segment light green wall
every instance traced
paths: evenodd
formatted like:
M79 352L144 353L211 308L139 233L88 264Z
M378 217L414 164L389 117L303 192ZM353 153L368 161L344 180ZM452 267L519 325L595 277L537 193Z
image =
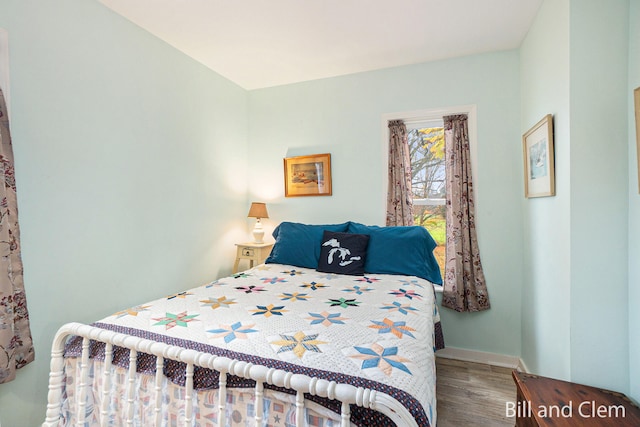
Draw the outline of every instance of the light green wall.
M520 355L520 284L522 279L521 232L522 227L520 199L522 195L519 102L518 51L508 51L353 75L250 92L251 191L257 199L268 197L271 224L286 220L314 223L351 220L372 224L384 224L386 178L382 118L383 114L473 104L477 105L478 125L478 169L475 173L478 238L492 305L492 309L482 313L462 314L442 309L443 327L447 345L510 355ZM332 153L333 197L284 198L282 184L282 157L299 154Z
M230 271L235 251L232 243L246 239L246 217L247 93L94 1L79 0L49 1L1 0L0 5L0 27L8 30L10 47L12 118L26 288L37 360L20 371L15 382L0 385L0 421L4 427L40 425L44 417L50 347L55 330L66 321L91 322L124 307L201 284Z
M628 22L629 0L606 1L598 0L572 0L570 15L570 48L571 193L571 377L573 381L627 391L629 386L628 305L628 158Z
M638 338L632 336L628 305L630 256L628 251L629 207L627 194L628 180L628 131L629 103L628 86L629 2L625 0L611 2L574 0L558 1L546 0L521 49L523 133L538 118L549 112L555 114L555 127L557 196L543 200L524 201L525 229L524 245L525 281L523 291L522 356L529 369L541 374L629 392L629 344Z
M569 0L544 2L520 50L521 89L522 101L521 135L547 114L554 114L555 169L556 175L556 196L532 199L520 198L523 210L524 230L524 267L522 295L522 355L528 370L557 378L570 379L570 308L569 233L570 210L569 206L570 140L569 95Z
M631 396L636 402L640 402L640 308L640 252L640 197L638 185L638 171L636 138L640 138L640 135L636 135L632 93L634 89L640 87L640 0L631 0L629 18L630 27L629 46L629 87L628 91L629 121L629 186L629 256L628 260L629 266L629 300L628 304L629 316L628 330L629 334L630 392Z

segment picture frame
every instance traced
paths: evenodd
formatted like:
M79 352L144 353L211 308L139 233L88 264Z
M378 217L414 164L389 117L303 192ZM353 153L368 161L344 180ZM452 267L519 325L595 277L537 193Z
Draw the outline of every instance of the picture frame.
M331 156L328 152L323 154L319 154L284 158L284 171L285 197L316 196L332 196Z
M640 194L640 86L634 90L634 102L635 114L636 136L636 148L637 154L638 176L638 191Z
M525 197L530 198L551 196L555 196L555 176L554 153L553 116L548 114L523 135L524 173Z

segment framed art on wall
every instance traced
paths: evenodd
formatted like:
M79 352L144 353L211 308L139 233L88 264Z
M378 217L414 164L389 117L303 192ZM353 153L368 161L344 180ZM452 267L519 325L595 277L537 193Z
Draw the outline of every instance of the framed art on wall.
M555 178L554 155L553 126L553 116L548 114L523 135L524 167L525 197L530 198L536 197L555 196Z
M285 197L308 196L330 196L332 193L331 170L331 154L321 154L284 158Z

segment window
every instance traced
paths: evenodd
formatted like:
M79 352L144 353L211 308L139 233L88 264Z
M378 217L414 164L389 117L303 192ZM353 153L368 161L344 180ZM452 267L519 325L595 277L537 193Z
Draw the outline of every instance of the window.
M407 128L408 141L410 152L412 171L412 183L414 223L427 228L437 244L434 254L444 274L446 234L446 206L444 132L442 119L415 121L404 122Z
M389 142L388 123L392 120L403 120L407 128L409 142L411 150L411 157L413 173L414 219L415 224L425 226L438 244L434 253L444 274L446 235L446 198L444 181L445 175L443 117L450 115L463 114L468 115L471 167L475 174L477 170L477 114L475 105L462 105L438 109L427 109L384 114L381 120L384 152L384 156L388 156L388 146ZM440 136L432 135L419 130L440 128ZM388 185L387 175L384 173L382 183L385 193ZM439 165L433 157L438 150L442 150ZM440 145L429 142L430 138L436 143L440 137ZM425 143L431 150L426 153Z

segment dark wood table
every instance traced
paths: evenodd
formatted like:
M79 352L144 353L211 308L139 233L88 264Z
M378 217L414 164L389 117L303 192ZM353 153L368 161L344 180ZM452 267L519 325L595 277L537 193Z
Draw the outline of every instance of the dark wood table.
M512 374L517 387L517 402L512 405L508 403L506 408L507 416L516 416L516 427L551 426L561 427L566 426L594 427L599 426L629 426L640 427L640 408L628 398L624 394L579 384L524 373L514 370Z

